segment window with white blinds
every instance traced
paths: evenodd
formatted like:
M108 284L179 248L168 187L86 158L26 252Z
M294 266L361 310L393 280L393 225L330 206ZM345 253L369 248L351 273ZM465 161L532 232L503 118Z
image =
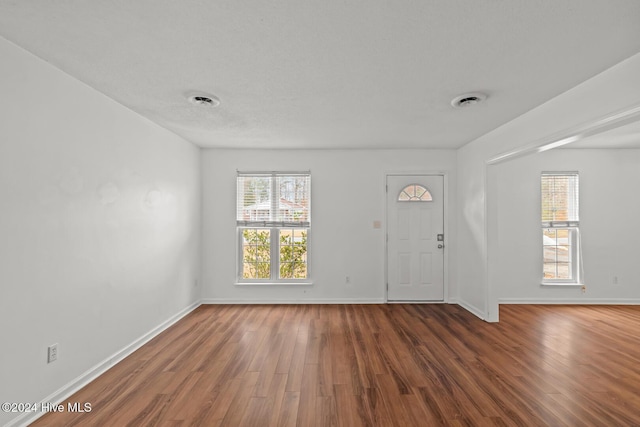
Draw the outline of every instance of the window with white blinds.
M237 172L237 196L236 213L238 244L238 284L262 284L309 283L308 252L309 233L311 224L310 203L310 172Z
M582 274L581 265L579 221L579 177L577 172L543 172L541 178L541 216L543 260L543 284L580 284Z
M237 212L236 217L238 226L288 227L310 227L310 174L306 172L238 172L237 181Z
M541 179L541 187L542 203L541 218L543 227L571 227L579 225L579 180L577 172L558 173L544 172Z

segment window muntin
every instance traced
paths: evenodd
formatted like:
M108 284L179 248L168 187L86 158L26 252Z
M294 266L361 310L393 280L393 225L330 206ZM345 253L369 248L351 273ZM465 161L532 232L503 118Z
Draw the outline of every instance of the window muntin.
M400 191L396 201L403 202L418 202L433 201L432 196L427 188L419 184L410 184L405 187Z
M541 218L543 245L543 283L547 284L558 283L566 283L571 284L580 282L579 271L579 178L577 172L544 172L541 177Z
M308 239L310 227L310 174L306 172L270 172L248 173L238 172L237 183L237 208L236 217L239 246L238 257L238 282L277 283L291 283L307 281L309 277L308 266Z

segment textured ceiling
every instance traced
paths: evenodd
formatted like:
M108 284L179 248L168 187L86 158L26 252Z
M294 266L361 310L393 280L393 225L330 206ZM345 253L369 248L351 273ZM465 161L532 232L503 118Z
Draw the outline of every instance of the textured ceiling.
M352 0L348 1L290 0L271 1L141 0L82 1L78 0L0 0L0 35L40 57L151 120L204 147L317 148L457 148L554 97L640 51L640 2L636 0L438 0L424 1ZM483 91L490 96L485 103L462 110L453 109L448 102L458 94L470 91ZM218 96L222 103L218 108L202 108L186 102L185 95L197 89Z

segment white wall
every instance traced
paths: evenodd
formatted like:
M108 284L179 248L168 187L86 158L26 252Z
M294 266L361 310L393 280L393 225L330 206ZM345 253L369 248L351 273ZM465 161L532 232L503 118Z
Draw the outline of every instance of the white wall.
M8 42L0 38L0 201L0 324L2 328L0 359L0 402L38 402L200 299L200 289L194 286L199 274L200 204L199 149L109 99ZM46 364L46 346L58 342L58 361ZM0 425L5 425L15 414L0 413Z
M640 213L640 199L634 196L634 186L640 182L640 149L608 150L562 149L524 157L491 167L489 171L491 183L495 183L495 190L489 204L488 214L493 220L489 225L489 233L493 236L489 269L489 278L500 302L636 303L640 302L640 273L637 268L638 243L640 239L640 228L637 223ZM584 294L579 287L560 286L562 287L541 286L542 244L540 221L540 175L542 171L580 171L580 226L582 241L586 290ZM617 276L617 284L613 283L613 276Z
M587 81L465 146L458 150L458 215L457 280L460 303L479 316L490 321L498 321L498 297L492 284L488 280L487 260L492 258L493 254L487 253L488 237L486 223L491 220L485 213L485 203L494 191L486 185L486 161L501 153L517 149L547 137L595 120L640 102L640 87L637 77L640 73L640 53Z
M455 295L455 270L452 263L455 258L455 152L438 150L309 150L253 151L209 149L203 151L202 163L203 177L203 278L204 282L203 297L205 302L266 302L271 301L346 302L350 301L383 302L386 294L384 281L385 243L384 237L385 203L384 185L386 172L417 172L448 171L449 203L449 243L448 250L450 295ZM235 286L236 264L235 194L236 188L236 170L310 170L312 175L312 226L310 238L310 266L313 286ZM373 229L373 220L383 221L381 229ZM351 284L345 284L345 275L351 278Z

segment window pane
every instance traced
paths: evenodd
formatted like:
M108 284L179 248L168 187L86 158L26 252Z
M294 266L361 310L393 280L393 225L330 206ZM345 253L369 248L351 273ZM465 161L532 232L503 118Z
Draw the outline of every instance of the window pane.
M544 279L569 280L573 279L572 263L573 251L572 243L574 230L568 229L543 229L543 275Z
M556 256L557 262L562 262L566 263L570 262L570 246L557 246L556 249Z
M557 279L564 279L566 280L571 279L571 273L569 264L565 263L558 263L557 268Z
M433 201L432 196L428 189L418 184L410 184L402 189L398 196L397 200L400 201L418 201L416 202Z
M556 279L557 277L556 267L556 263L546 263L545 261L544 266L544 279Z
M544 260L542 260L546 263L555 263L557 262L556 249L555 247L545 247L544 250Z
M279 252L280 262L279 275L281 279L302 279L307 278L307 229L280 229L279 245L280 243Z
M237 188L237 221L267 221L271 219L271 182L272 178L269 176L243 176L238 177Z
M548 246L555 246L557 243L557 233L555 229L544 229L543 232L543 245Z
M277 181L279 201L278 208L278 221L284 221L309 222L309 210L310 180L308 175L292 175L290 176L278 176Z
M242 272L244 279L270 279L270 229L243 229L242 233L243 239L243 245L242 249L243 257L243 267Z

